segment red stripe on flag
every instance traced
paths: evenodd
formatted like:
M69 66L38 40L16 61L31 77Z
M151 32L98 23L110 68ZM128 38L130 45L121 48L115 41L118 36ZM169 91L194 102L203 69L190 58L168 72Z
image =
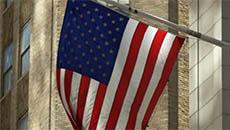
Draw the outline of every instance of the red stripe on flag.
M177 37L176 37L173 43L173 45L167 58L161 78L155 91L147 110L145 114L144 118L142 122L142 129L146 129L146 126L149 120L158 100L161 95L166 84L170 74L172 70L173 65L176 60L178 54L181 47L183 43L184 39Z
M132 40L128 55L124 69L119 83L118 88L116 92L114 101L112 107L109 117L106 127L106 129L115 129L118 119L122 106L124 100L132 75L136 62L139 50L145 33L147 29L148 25L144 24L140 22L137 27L133 37Z
M89 88L90 80L90 78L82 75L80 86L79 91L78 97L77 110L77 121L78 123L76 124L80 124L80 128L82 128L82 124L84 112L86 101Z
M151 79L154 69L157 59L161 46L166 35L166 32L159 30L158 30L154 39L152 42L150 50L147 59L147 63L146 61L144 72L135 97L133 103L131 107L131 111L128 113L130 113L128 121L126 128L127 129L134 129L135 127L136 120L137 116L139 110L145 94Z
M57 85L58 91L62 104L63 104L62 98L61 97L60 86L61 78L60 80L61 76L61 69L57 69L56 71L57 75L56 74L57 81ZM68 117L70 120L72 125L75 130L80 130L80 129L76 123L75 125L75 121L73 121L71 117L67 112L65 108L65 112L66 111Z
M56 70L57 75L56 79L57 77L57 86L59 95L61 99L62 102L62 100L60 92L60 76L61 70L59 69Z
M72 78L73 72L71 70L67 70L66 68L64 82L65 88L65 92L66 100L68 107L70 111L70 113L73 119L74 119L74 116L71 105L70 104L70 94L71 88Z
M96 129L98 121L101 111L102 106L104 99L107 87L107 86L101 83L99 85L98 91L96 96L96 100L95 101L93 110L90 124L89 129Z
M73 120L72 119L68 113L67 114L67 115L71 123L73 128L75 129L73 130L82 130L74 123L77 123Z

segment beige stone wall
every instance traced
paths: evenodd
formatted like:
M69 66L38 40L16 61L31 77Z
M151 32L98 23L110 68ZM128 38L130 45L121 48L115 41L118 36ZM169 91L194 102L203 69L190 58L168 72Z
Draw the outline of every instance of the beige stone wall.
M52 42L52 19L53 15L52 10L52 0L33 0L33 11L32 16L33 16L31 26L31 33L30 56L30 70L29 86L30 84L29 91L29 120L28 125L29 123L28 129L31 130L42 129L46 130L50 129L51 105L51 77L54 75L51 75L52 71L51 72L52 63L51 56L52 50L51 52Z
M33 10L33 2L30 0L21 0L16 2L21 2L17 4L20 4L20 10L19 8L20 15L19 13L20 19L20 25L22 25L22 27L25 23L29 22L28 21L31 17Z
M152 14L165 19L168 19L168 0L130 0L130 4L131 6L147 13ZM140 19L144 22L146 22L146 23L154 26L160 28L167 30L168 28L162 24L145 18L139 16L135 16L136 19Z
M187 38L179 54L178 59L178 101L178 129L182 130L189 129L189 61L189 48L188 46L189 42ZM189 23L189 6L190 0L178 0L178 24L183 26L188 27Z
M54 0L54 12L53 35L53 56L52 61L53 59L53 65L52 63L53 69L52 74L55 75L56 75L56 66L57 54L59 39L63 21L66 5L67 0ZM52 106L55 112L53 117L52 128L54 128L56 130L62 130L60 129L71 130L72 128L72 127L66 114L62 104L59 97L56 84L56 77L53 77L52 80L53 80L52 85L53 91L52 95L53 99L53 104Z

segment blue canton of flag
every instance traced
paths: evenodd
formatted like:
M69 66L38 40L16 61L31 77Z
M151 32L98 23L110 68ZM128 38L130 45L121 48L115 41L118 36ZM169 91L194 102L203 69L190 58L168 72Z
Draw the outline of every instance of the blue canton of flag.
M73 2L68 5L66 12L62 30L61 35L58 54L58 62L57 67L69 69L95 79L107 85L111 76L112 71L123 34L125 28L128 20L128 18L117 13L109 9L99 5L91 1L86 0L79 2Z

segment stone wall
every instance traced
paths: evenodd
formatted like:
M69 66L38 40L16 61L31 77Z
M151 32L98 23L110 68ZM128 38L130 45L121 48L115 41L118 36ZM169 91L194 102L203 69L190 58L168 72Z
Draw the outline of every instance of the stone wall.
M178 101L178 129L182 130L189 129L189 61L189 48L188 46L189 42L187 38L179 54L178 59ZM178 0L178 24L183 26L188 27L189 23L189 4L190 0ZM180 33L182 35L186 35L181 33Z
M29 130L42 129L47 130L51 128L50 124L51 110L51 78L55 75L51 75L52 71L52 50L52 20L53 16L52 5L53 0L33 0L33 12L32 17L33 15L31 26L31 33L30 56L30 72L29 85L30 83L29 92L29 117L28 128Z
M52 74L55 75L56 75L56 66L57 54L59 39L63 21L65 11L67 0L54 0L54 12L53 35L53 56L52 61L53 59L53 65L52 63L53 69ZM52 78L53 82L52 85L53 91L52 95L53 99L53 104L52 106L55 112L52 120L53 120L52 128L53 128L56 130L64 129L67 130L71 130L72 128L72 127L64 109L59 96L58 93L56 83L56 76ZM55 126L54 124L55 122Z
M140 10L147 13L152 14L159 17L166 19L168 19L168 0L130 0L130 4L131 6ZM168 28L164 25L160 23L138 16L136 16L133 18L141 20L146 23L162 29L167 30Z

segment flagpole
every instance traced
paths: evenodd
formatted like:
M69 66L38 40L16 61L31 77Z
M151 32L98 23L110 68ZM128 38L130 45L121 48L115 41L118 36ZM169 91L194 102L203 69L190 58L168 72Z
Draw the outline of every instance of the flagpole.
M229 47L230 45L230 43L223 41L217 39L206 35L201 33L179 25L164 19L157 16L152 15L150 14L144 13L144 12L139 10L135 8L130 7L116 2L111 0L100 0L115 6L127 12L131 12L137 14L146 18L149 19L156 21L160 23L162 23L178 31L183 32L187 34L200 39L211 43L221 47Z

